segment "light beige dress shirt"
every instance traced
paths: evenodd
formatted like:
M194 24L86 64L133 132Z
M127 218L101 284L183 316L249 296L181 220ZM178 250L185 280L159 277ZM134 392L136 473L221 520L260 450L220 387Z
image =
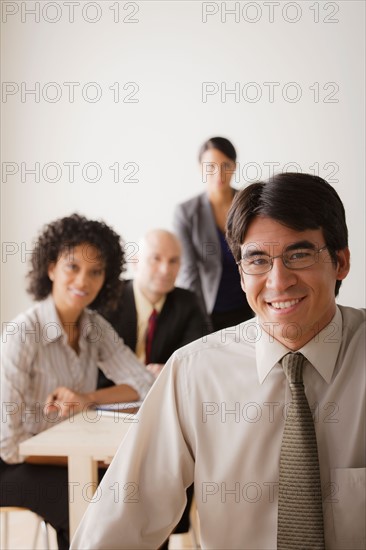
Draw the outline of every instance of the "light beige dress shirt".
M1 458L8 463L22 462L23 458L18 453L18 443L54 425L55 421L46 415L43 410L47 396L59 386L66 386L74 391L83 393L96 390L97 385L97 371L98 367L117 384L127 384L138 392L140 400L144 399L154 381L154 377L149 373L106 320L94 311L84 310L80 322L79 355L68 344L68 339L57 314L53 299L49 296L9 323L3 323L1 383Z
M196 500L201 524L202 548L225 549L275 550L277 542L279 460L286 408L291 399L291 391L279 361L289 350L261 329L255 318L240 325L220 331L178 350L168 362L140 410L137 423L132 425L99 488L96 500L90 504L71 545L71 549L143 549L159 547L179 519L185 505L185 490L194 480ZM305 365L304 382L308 401L314 412L321 473L326 549L365 549L365 311L339 306L333 321L300 350L310 362Z
M137 318L137 334L136 355L144 364L146 359L146 338L148 326L148 322L154 308L159 313L160 313L167 297L163 296L155 305L151 304L144 294L140 290L135 280L133 283L133 290L136 310Z

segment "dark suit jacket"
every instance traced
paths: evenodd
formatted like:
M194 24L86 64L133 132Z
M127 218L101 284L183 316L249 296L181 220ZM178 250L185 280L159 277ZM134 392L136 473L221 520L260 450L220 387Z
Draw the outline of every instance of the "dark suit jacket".
M194 293L190 291L175 287L167 296L165 302L157 320L157 325L151 349L151 363L165 363L175 350L192 341L202 337L211 332L210 322L201 308ZM123 293L117 308L114 312L106 317L116 331L123 339L126 345L130 347L132 351L136 352L137 336L137 315L133 291L133 281L126 281ZM99 370L98 388L113 384Z

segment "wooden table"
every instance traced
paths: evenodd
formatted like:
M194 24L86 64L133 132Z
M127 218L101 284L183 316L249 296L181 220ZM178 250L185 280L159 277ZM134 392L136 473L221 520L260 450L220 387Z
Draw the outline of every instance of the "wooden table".
M25 455L56 456L64 456L68 458L69 502L70 524L70 537L72 537L91 499L98 484L98 461L110 462L117 450L120 443L129 429L138 420L131 415L112 413L108 416L100 411L88 410L73 416L55 425L49 429L25 441L20 444L20 454Z

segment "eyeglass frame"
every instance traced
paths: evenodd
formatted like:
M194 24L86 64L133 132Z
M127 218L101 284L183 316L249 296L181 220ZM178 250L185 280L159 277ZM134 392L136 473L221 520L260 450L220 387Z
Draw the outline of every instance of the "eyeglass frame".
M273 256L268 256L270 263L270 268L264 272L258 273L247 273L243 268L241 262L246 258L241 258L236 264L243 273L247 275L263 275L270 272L272 270L274 263L274 259L281 258L283 265L288 269L298 271L296 270L301 270L306 269L310 267L316 263L316 259L312 264L304 267L292 267L286 264L284 260L284 256L286 253L291 251L286 251L279 255ZM327 249L329 245L325 245L317 250L311 250L314 252L314 256ZM299 250L305 247L300 247Z

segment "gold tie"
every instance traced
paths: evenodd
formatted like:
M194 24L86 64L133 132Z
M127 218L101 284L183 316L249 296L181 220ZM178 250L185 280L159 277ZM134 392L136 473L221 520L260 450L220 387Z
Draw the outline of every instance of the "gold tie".
M289 407L284 430L280 458L278 521L277 550L292 550L299 549L316 550L325 548L320 477L316 437L312 414L305 394L303 382L303 365L306 357L299 353L290 353L282 358L282 366L289 383L292 395L292 401Z

